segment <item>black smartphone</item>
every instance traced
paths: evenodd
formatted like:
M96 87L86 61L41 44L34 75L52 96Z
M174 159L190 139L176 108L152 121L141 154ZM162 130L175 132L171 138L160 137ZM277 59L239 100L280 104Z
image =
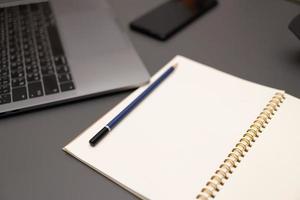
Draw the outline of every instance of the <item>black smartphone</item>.
M156 8L142 16L130 23L130 29L134 30L163 41L167 39L185 26L190 23L198 17L217 5L217 0L171 0Z

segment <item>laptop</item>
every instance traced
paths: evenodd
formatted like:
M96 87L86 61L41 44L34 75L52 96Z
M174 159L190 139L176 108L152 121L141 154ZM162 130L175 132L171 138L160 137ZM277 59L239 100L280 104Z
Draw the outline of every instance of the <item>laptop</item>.
M79 0L21 1L6 1L0 0L0 117L19 112L56 104L137 87L148 82L149 74L125 34L120 28L107 3L103 0Z

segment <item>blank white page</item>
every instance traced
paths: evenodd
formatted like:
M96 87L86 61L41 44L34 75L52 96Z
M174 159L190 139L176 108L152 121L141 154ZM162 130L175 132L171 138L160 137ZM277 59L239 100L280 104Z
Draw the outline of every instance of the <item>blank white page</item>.
M252 149L248 153L227 182L224 187L217 196L216 200L251 200L255 199L268 200L281 200L285 199L292 200L300 200L300 185L299 181L300 175L300 127L299 123L300 115L300 101L296 98L286 94L286 99L261 135L254 144Z
M170 199L175 200L194 199L206 182L230 151L256 118L277 90L246 81L224 73L180 56L176 57L151 78L151 83L173 64L178 63L178 67L168 78L119 124L95 147L91 147L88 141L94 135L148 86L141 87L95 123L63 149L99 172L140 197L146 199L163 200Z

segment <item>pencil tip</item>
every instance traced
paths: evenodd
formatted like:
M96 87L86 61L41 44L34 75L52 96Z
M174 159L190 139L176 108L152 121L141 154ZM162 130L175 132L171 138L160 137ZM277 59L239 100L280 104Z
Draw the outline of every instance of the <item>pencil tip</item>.
M173 66L175 69L178 65L178 63L175 63Z

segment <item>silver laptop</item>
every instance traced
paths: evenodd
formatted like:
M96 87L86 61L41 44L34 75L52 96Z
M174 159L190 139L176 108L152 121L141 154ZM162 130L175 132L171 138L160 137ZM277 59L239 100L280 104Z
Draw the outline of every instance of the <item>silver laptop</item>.
M0 116L59 103L132 88L145 84L149 79L149 75L125 34L118 26L107 3L103 0L60 0L40 1L0 1L0 102Z

